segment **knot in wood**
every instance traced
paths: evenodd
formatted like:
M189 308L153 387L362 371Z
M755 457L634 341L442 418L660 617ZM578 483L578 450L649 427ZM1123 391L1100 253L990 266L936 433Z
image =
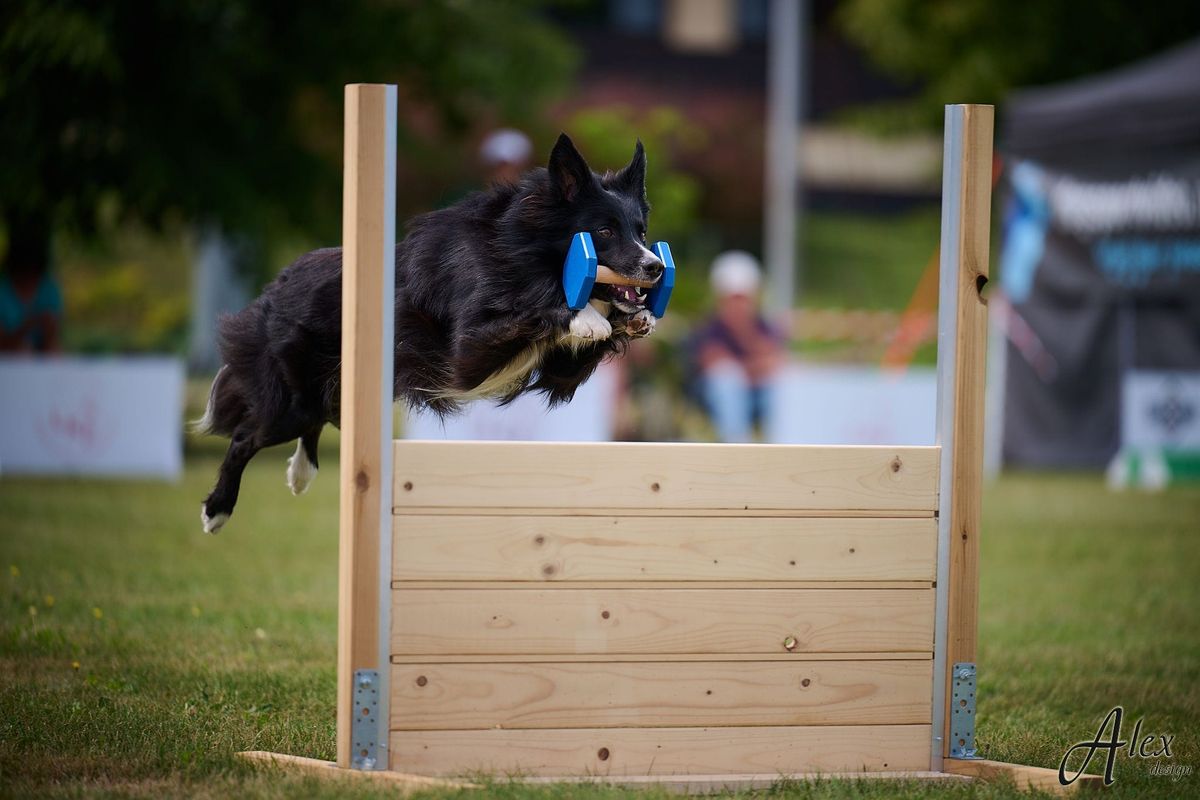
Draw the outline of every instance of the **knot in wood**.
M891 471L895 473L899 472L902 466L902 460L897 455L892 461L890 465Z
M981 274L976 274L975 279L975 286L976 292L982 304L987 305L987 299L984 295L985 288L989 280L988 276Z
M355 480L355 486L359 492L366 492L370 485L370 478L364 470L360 470L356 473Z

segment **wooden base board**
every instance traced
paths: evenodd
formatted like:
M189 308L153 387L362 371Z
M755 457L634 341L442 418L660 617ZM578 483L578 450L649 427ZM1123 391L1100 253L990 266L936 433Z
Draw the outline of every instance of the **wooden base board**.
M386 784L397 789L404 796L421 790L437 788L481 788L477 785L461 781L388 771L376 771L340 769L335 762L263 751L246 751L237 753L238 757L247 761L325 778L356 780L368 780Z
M1087 774L1082 775L1069 786L1064 786L1059 782L1058 771L1053 769L1026 766L982 759L963 759L945 758L943 764L943 769L948 773L986 780L1010 777L1020 789L1030 788L1054 794L1066 794L1081 789L1094 789L1103 787L1103 777L1095 775Z
M1020 788L1033 788L1055 794L1067 794L1081 788L1093 789L1102 786L1102 777L1094 775L1083 775L1069 787L1060 786L1056 770L979 759L965 760L947 758L944 762L944 772L914 771L808 774L789 776L762 774L667 776L632 776L616 777L590 776L577 778L533 777L513 780L533 785L564 783L596 783L626 787L657 786L671 791L689 794L700 794L768 788L783 780L800 782L816 780L983 780L1011 777ZM403 796L425 789L440 788L483 788L478 785L462 781L389 771L340 770L335 762L263 751L238 752L238 757L247 761L325 778L376 781L398 789Z
M930 771L888 771L883 772L831 773L814 773L793 775L767 774L628 776L618 777L591 776L578 778L542 777L514 779L518 782L531 785L574 784L597 784L630 788L656 787L680 794L697 795L767 789L782 782L799 782L837 780L926 780L969 781L970 777Z

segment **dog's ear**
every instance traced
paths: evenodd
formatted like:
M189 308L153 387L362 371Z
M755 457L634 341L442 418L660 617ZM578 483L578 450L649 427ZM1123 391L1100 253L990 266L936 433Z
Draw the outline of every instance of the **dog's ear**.
M645 196L646 159L645 152L642 142L638 139L636 143L634 155L630 163L618 173L614 181L614 186L621 192L643 200Z
M595 180L588 165L571 140L565 133L561 133L551 153L548 167L552 185L566 201L573 202L583 190L592 184Z

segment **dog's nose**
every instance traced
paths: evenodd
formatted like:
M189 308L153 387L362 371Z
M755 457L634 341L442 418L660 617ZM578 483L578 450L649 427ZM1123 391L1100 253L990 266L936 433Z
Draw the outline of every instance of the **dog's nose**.
M651 255L643 258L639 266L652 279L657 280L662 274L665 268L663 262L655 256Z

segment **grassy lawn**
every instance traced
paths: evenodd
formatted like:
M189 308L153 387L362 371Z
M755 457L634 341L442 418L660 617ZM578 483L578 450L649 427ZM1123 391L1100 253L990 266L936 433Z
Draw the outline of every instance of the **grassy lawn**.
M233 760L236 750L261 749L331 758L334 750L334 668L336 601L336 465L332 452L311 492L293 499L284 486L284 450L265 452L249 468L238 513L220 537L200 534L197 507L215 472L217 454L207 449L193 454L181 483L0 479L0 795L49 797L110 796L291 797L369 795L373 789L256 771ZM1112 705L1125 705L1127 739L1137 718L1145 716L1144 732L1174 734L1171 763L1200 767L1200 488L1176 489L1157 496L1107 493L1096 476L1008 476L986 492L982 585L979 742L986 756L1055 768L1066 746L1090 737ZM825 784L781 785L764 794L783 797L1007 797L1016 791L1004 785ZM1150 761L1118 757L1112 797L1200 797L1198 776L1178 781L1149 774ZM633 794L616 789L568 787L531 789L496 784L491 797L607 797Z

